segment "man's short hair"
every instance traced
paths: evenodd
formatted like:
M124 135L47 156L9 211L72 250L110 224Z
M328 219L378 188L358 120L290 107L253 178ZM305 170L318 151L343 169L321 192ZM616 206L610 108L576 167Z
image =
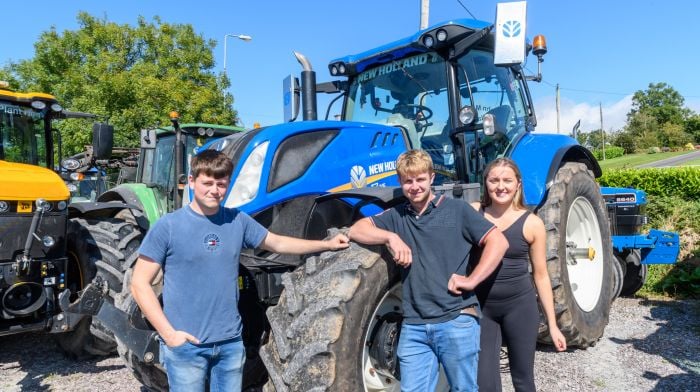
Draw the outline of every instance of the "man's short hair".
M196 179L201 174L203 174L218 179L226 177L230 177L233 171L233 164L230 158L220 151L212 150L205 150L191 158L190 169L192 178Z
M415 149L404 152L400 155L397 160L396 170L400 177L404 177L408 175L415 175L427 172L428 174L433 174L433 163L429 154L422 150Z

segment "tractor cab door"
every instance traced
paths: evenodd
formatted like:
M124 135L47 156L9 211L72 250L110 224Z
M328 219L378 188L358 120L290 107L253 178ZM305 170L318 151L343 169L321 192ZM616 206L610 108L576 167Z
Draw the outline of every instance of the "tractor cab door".
M507 156L515 141L527 131L528 115L523 85L515 70L509 67L501 67L494 65L493 52L474 49L468 52L456 61L459 107L470 106L476 110L476 121L463 133L464 141L464 155L466 160L467 182L482 182L481 174L486 164L499 157ZM486 114L494 115L495 134L486 136L483 131L483 119Z

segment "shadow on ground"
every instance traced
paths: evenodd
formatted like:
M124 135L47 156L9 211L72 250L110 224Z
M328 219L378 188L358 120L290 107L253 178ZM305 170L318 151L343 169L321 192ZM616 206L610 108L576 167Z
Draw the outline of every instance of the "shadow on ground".
M663 376L651 371L644 372L642 376L647 379L658 380L655 387L652 391L669 391L678 390L691 385L700 386L700 301L675 301L671 304L667 301L649 300L644 300L639 304L650 307L651 319L660 327L652 334L640 339L629 339L609 338L613 342L619 344L630 344L637 350L653 355L660 356L684 371L686 373Z

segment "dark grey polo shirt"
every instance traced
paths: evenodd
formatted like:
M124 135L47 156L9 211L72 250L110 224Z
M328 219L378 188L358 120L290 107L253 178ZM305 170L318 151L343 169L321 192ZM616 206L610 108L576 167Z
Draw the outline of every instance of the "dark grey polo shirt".
M447 198L443 195L435 197L430 203L423 215L418 216L408 202L382 212L370 218L376 227L396 233L412 249L412 264L407 268L402 268L402 289L404 322L410 324L437 323L451 320L457 317L462 309L470 306L479 305L473 292L454 295L448 291L448 282L453 273L465 275L472 246L478 246L484 238L495 226L464 201Z

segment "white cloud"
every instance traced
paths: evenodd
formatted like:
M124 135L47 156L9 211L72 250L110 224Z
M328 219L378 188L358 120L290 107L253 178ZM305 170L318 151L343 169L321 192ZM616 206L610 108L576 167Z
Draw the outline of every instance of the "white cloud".
M576 123L580 118L581 124L578 132L588 132L593 130L600 129L600 109L598 104L585 102L578 103L568 99L560 99L560 128L559 132L563 134L569 134ZM616 131L622 128L626 123L627 114L630 110L632 102L632 95L629 95L616 102L604 104L602 108L603 116L603 126L606 131ZM535 107L538 124L536 128L536 132L547 133L557 133L556 101L554 96L539 98L535 103Z

